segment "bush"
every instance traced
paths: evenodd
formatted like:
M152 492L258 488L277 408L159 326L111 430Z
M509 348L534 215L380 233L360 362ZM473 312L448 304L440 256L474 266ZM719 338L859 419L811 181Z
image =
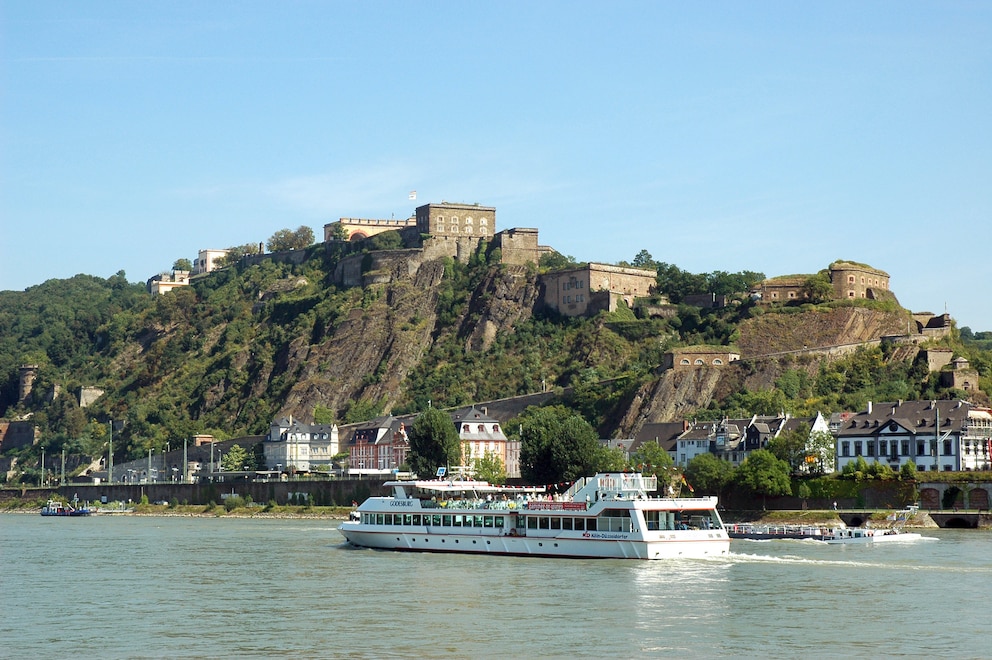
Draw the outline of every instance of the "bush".
M224 506L226 511L230 512L238 508L244 507L246 503L244 499L238 495L233 496L225 498Z

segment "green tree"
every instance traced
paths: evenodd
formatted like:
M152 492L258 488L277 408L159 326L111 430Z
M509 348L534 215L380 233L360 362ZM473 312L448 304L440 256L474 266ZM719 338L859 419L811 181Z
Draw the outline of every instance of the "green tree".
M228 247L225 255L214 261L216 268L221 268L238 263L244 256L259 254L261 251L259 244L255 243L249 243L242 245Z
M915 463L911 460L909 460L900 466L900 478L905 481L915 481L917 477L917 471Z
M810 474L821 475L826 473L828 465L833 467L835 454L836 438L828 431L815 431L810 434L807 446L806 463Z
M658 262L655 261L650 253L646 249L641 249L630 264L637 268L641 268L653 270L656 270L658 266Z
M520 456L522 476L533 483L547 484L573 480L579 477L593 474L597 468L600 447L595 429L581 417L560 405L544 407L528 407L520 417L511 421L511 426L518 426L521 430L521 452Z
M408 460L412 471L423 477L434 475L438 467L447 467L460 461L461 448L458 434L450 416L437 408L429 408L417 417L409 432L410 451Z
M799 427L787 430L780 433L768 441L766 449L780 459L787 463L792 473L798 473L805 464L807 455L807 444L810 428L807 424Z
M677 470L669 453L662 448L657 441L649 441L641 444L630 456L629 463L632 468L646 475L652 475L658 477L659 490L667 494L670 488L676 486L675 480L681 480L681 471Z
M193 271L193 264L189 259L185 258L180 258L175 261L172 266L172 271Z
M313 231L310 227L300 226L297 230L281 229L274 233L267 242L266 246L269 252L305 249L314 243L314 235Z
M734 475L734 466L729 462L719 458L710 453L705 453L697 456L690 461L686 467L685 473L686 479L692 485L696 494L710 494L720 496L728 485L732 482Z
M335 415L333 409L317 403L314 410L314 423L322 425L331 425L335 423Z
M787 462L776 457L772 452L765 449L760 449L752 452L739 467L736 472L735 478L738 484L754 494L765 496L791 495L790 468Z
M494 452L488 451L481 457L473 459L473 467L476 478L494 484L501 484L505 483L507 477L504 465L500 457Z
M826 271L822 271L807 278L800 288L800 292L807 302L817 304L830 301L834 296L833 286Z
M577 266L577 263L573 256L566 255L553 251L541 255L540 260L539 267L546 270L563 270Z
M331 223L327 238L328 240L335 241L345 241L349 240L349 232L341 222Z
M234 472L238 471L255 469L254 460L254 456L238 444L233 444L224 455L221 462L224 470Z

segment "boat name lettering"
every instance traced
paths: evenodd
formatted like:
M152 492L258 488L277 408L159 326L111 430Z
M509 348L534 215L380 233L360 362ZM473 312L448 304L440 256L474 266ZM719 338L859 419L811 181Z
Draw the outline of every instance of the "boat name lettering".
M413 507L413 500L395 500L390 502L390 506L401 507Z
M544 501L532 501L527 503L527 508L531 510L586 510L586 504L581 502L566 502Z
M618 533L587 532L583 534L583 538L607 539L614 540L624 540L628 538L628 534Z

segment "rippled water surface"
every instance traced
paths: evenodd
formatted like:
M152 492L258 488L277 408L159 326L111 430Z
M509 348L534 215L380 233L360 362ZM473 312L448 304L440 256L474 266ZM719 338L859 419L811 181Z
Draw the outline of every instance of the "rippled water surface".
M7 657L397 657L728 657L989 657L992 653L987 616L992 584L992 534L983 530L927 531L925 541L872 547L830 546L807 541L733 542L731 558L663 562L539 559L383 552L345 547L335 521L113 516L67 519L0 513L0 605L0 655Z

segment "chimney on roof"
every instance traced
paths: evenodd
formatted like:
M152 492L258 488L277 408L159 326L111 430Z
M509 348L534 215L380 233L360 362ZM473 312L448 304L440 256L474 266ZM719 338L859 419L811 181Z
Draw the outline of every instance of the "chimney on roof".
M867 408L866 412L869 414L873 413L872 412L872 403L873 402L869 401L867 403Z

